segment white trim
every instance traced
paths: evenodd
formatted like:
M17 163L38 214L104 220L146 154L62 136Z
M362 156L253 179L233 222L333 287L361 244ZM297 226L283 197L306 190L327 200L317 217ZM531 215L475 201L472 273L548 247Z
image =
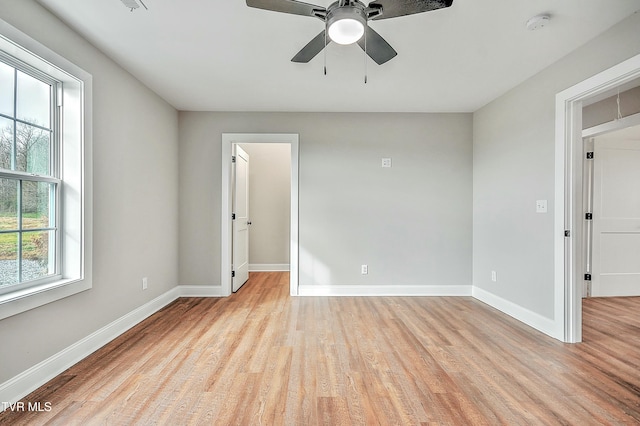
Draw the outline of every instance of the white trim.
M555 324L553 336L569 343L581 342L582 338L582 311L581 300L582 296L581 279L583 273L582 244L582 156L583 152L582 133L582 103L588 99L614 89L640 77L640 54L629 59L567 89L556 95L555 170L554 266L554 310ZM568 238L564 237L564 230L569 230L572 235Z
M375 286L353 285L300 285L299 290L299 296L472 296L472 285L430 285L426 286L408 285L383 285Z
M556 331L556 325L555 321L524 308L516 304L477 287L473 287L473 297L478 300L504 313L545 334L553 336Z
M640 125L640 113L635 114L631 115L619 119L608 122L586 129L582 130L582 138L594 137L614 131L623 129L635 126Z
M72 295L88 290L92 288L90 281L81 279L73 280L67 280L63 279L57 281L36 286L28 287L20 291L16 291L0 295L0 320L4 319Z
M249 264L249 272L260 272L281 271L290 271L290 264Z
M298 234L298 181L299 167L298 163L299 149L299 134L245 134L223 133L221 147L221 169L222 173L221 188L221 284L222 296L229 296L231 292L231 243L232 239L231 212L231 153L233 144L258 143L287 143L291 145L291 206L290 229L290 294L294 296L298 295L298 269L299 265Z
M45 360L39 363L0 385L0 401L14 403L35 390L116 338L180 297L219 297L223 295L220 286L177 286L100 329ZM0 407L1 412L4 407Z

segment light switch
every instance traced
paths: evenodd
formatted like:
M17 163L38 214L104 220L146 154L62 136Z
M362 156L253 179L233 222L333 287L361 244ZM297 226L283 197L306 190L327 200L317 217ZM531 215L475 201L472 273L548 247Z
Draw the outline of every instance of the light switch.
M390 158L382 158L382 167L385 168L391 168L392 166L392 159Z
M539 213L547 213L547 200L537 200L536 203L536 212Z

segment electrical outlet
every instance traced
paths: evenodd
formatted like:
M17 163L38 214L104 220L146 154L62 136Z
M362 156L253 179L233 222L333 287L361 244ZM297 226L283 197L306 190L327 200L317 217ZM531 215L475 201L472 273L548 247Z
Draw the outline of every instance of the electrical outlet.
M493 270L491 272L491 279L493 282L497 282L497 272Z
M361 274L363 275L367 275L368 273L368 265L361 265Z
M148 287L148 279L147 277L143 277L142 280L142 290L146 290Z
M390 158L382 158L382 167L385 168L391 168L392 166L392 159Z

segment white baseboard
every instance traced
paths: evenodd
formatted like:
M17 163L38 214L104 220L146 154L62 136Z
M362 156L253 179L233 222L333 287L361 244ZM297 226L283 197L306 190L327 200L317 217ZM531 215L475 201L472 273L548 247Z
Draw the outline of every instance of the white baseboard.
M370 286L348 285L322 286L308 285L301 285L299 288L299 296L472 296L472 286L460 285L449 286L443 285L422 286L408 285L390 285Z
M150 316L180 297L221 297L221 286L177 286L77 342L0 385L0 402L15 403L47 382ZM0 412L4 410L5 404L0 404Z
M281 271L290 271L290 264L249 264L249 272L260 272Z
M557 334L558 326L553 320L531 311L482 289L477 287L473 287L473 297L482 302L514 318L535 329L552 337L557 338Z

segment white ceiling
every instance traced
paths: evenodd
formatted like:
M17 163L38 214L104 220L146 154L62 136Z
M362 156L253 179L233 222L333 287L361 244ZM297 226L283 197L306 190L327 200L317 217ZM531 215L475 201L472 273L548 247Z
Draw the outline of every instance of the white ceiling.
M143 0L149 10L141 8L131 12L118 0L38 0L47 8L179 110L234 111L291 111L470 112L476 110L554 62L639 9L640 0L455 0L451 8L421 14L372 22L371 26L395 48L399 55L381 67L367 60L368 83L364 84L364 58L360 47L329 44L327 52L328 76L323 75L323 53L307 64L291 63L290 59L310 40L323 30L323 23L317 19L250 8L241 0ZM524 28L528 18L547 12L552 18L546 27L535 32ZM333 0L312 0L316 4L327 7Z

